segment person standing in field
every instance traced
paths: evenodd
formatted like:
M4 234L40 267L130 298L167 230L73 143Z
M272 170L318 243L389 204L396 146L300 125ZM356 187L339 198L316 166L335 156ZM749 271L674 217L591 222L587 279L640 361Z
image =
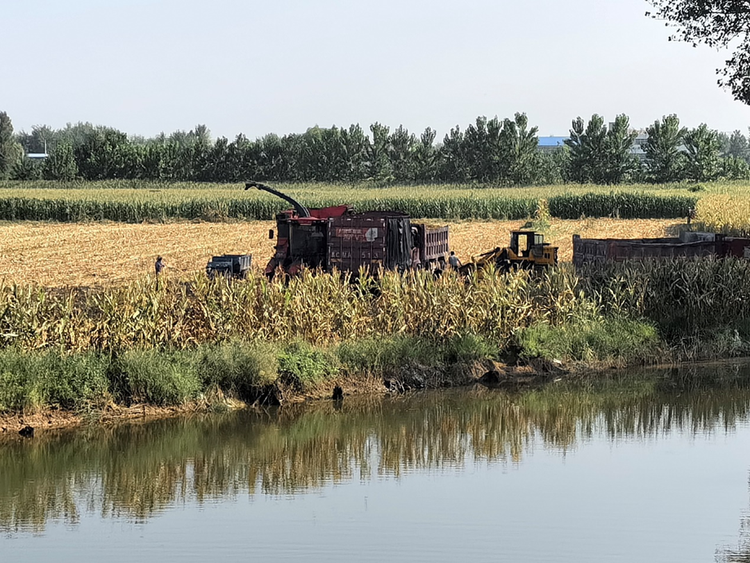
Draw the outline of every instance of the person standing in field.
M460 260L459 259L455 254L453 250L452 252L451 250L448 262L450 267L455 270L456 270L462 265Z
M157 276L161 274L165 266L162 256L158 256L155 263L155 272Z

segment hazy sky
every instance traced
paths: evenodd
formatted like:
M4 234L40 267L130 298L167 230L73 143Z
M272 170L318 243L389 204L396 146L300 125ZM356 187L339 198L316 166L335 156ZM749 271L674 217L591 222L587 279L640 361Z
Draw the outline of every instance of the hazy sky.
M301 132L311 126L360 124L366 128L375 120L395 128L400 124L419 134L427 126L437 129L439 141L456 124L463 129L479 115L506 117L525 111L543 135L567 135L572 118L599 113L609 120L619 113L629 114L633 127L643 128L663 115L676 112L687 127L704 122L723 132L750 127L750 107L742 105L717 86L715 70L728 56L710 49L669 42L664 24L643 16L649 6L645 0L317 0L2 0L0 110L9 113L17 132L42 123L58 128L77 120L112 126L130 134L151 135L206 124L214 136L232 137L241 132L252 138L268 133Z

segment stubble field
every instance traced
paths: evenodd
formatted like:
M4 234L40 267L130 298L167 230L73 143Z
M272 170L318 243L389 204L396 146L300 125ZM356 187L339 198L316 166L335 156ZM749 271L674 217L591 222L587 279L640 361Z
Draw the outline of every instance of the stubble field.
M203 270L211 255L230 253L252 253L255 268L263 268L273 252L274 241L268 239L268 230L275 225L270 221L246 222L175 222L159 224L135 224L108 222L82 223L16 222L0 223L0 280L9 283L34 283L50 287L71 286L100 286L126 282L151 273L156 256L163 255L170 276L187 276ZM548 242L560 247L560 261L572 260L572 234L579 234L585 237L614 238L656 237L671 234L683 222L673 219L626 220L612 219L593 219L571 220L551 219L545 231ZM473 254L507 245L509 232L524 225L525 221L449 221L427 220L430 225L450 225L451 247L464 262Z

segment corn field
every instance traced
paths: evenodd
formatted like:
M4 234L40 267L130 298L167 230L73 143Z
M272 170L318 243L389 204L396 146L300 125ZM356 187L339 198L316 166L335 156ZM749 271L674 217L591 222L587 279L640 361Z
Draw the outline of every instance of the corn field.
M750 231L750 197L725 194L717 194L705 197L698 202L696 220L704 230L738 236L747 236Z
M288 184L277 187L311 208L350 204L360 211L398 210L419 218L520 220L532 217L542 199L547 199L552 217L577 219L581 217L676 218L687 216L688 210L696 205L697 197L683 188L660 188L638 185L613 191L602 186L553 186L533 188L492 188L479 185L419 185L379 188L370 185L336 186L317 184ZM84 184L61 184L36 182L26 185L15 182L0 183L0 221L49 220L65 222L110 220L124 222L163 221L175 218L215 220L233 219L270 220L278 212L289 207L287 203L266 193L242 192L242 185L196 184L169 184L138 182L109 181Z
M613 217L627 219L656 218L672 218L687 217L691 209L695 208L697 201L696 197L690 196L670 195L666 196L642 193L621 193L613 192L608 194L598 193L591 193L580 195L567 194L551 197L548 202L551 216L566 219L575 219L582 216L601 217Z
M237 337L247 340L288 341L299 339L322 345L358 338L385 335L427 335L440 340L463 332L486 336L505 343L517 329L542 320L553 324L596 314L594 302L581 297L576 290L577 279L571 271L560 269L536 281L523 272L505 277L485 275L466 281L450 274L435 280L430 273L412 273L402 276L385 272L377 283L365 276L356 284L338 276L306 274L287 282L269 281L259 274L242 283L212 282L199 275L187 282L145 278L121 287L92 290L63 289L52 290L30 285L0 285L0 346L31 350L55 348L76 352L91 350L125 350L133 348L188 348L202 343L223 341Z
M74 352L144 348L186 349L204 343L241 339L284 342L300 339L319 345L377 336L402 335L445 339L463 333L485 336L504 346L519 329L540 323L555 326L598 318L601 314L651 320L667 337L704 333L720 327L743 328L750 317L750 262L736 259L717 260L703 259L613 264L578 275L569 267L561 267L535 278L523 272L500 276L489 271L466 280L449 274L436 279L424 271L401 275L385 272L377 282L364 274L359 283L352 283L345 277L308 273L285 282L254 275L241 284L195 276L189 281L143 278L123 286L97 289L48 289L32 285L0 285L0 346L29 350L55 348Z

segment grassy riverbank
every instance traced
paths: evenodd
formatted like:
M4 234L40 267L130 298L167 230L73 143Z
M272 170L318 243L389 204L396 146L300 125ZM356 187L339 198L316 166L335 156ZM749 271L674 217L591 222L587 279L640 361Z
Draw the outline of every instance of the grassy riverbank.
M201 400L208 407L222 408L222 399L227 396L251 403L276 404L282 400L324 392L328 397L334 384L366 383L369 377L381 382L388 377L406 379L407 386L427 387L448 386L468 383L465 375L448 377L447 369L497 355L498 350L483 338L471 336L455 337L441 343L419 338L394 336L389 338L362 339L328 347L313 346L300 340L289 344L234 341L218 344L205 344L186 350L132 350L117 354L92 351L67 355L58 351L22 352L12 349L0 351L0 411L12 412L37 410L52 407L73 410L100 408L112 403L127 406L134 403L162 406L182 405Z
M174 405L204 398L210 394L228 395L252 401L280 393L304 394L327 388L344 379L394 379L397 389L427 386L449 386L468 382L466 367L477 361L492 359L511 364L559 360L571 367L602 367L738 356L750 351L750 262L739 260L680 260L616 265L578 274L566 266L534 278L525 272L503 275L487 272L466 280L450 274L436 279L427 273L385 274L377 281L364 277L356 284L336 276L306 274L285 283L254 276L242 283L210 282L203 277L182 281L143 279L125 286L89 290L0 285L0 411L13 412L45 408L82 409L111 402Z

